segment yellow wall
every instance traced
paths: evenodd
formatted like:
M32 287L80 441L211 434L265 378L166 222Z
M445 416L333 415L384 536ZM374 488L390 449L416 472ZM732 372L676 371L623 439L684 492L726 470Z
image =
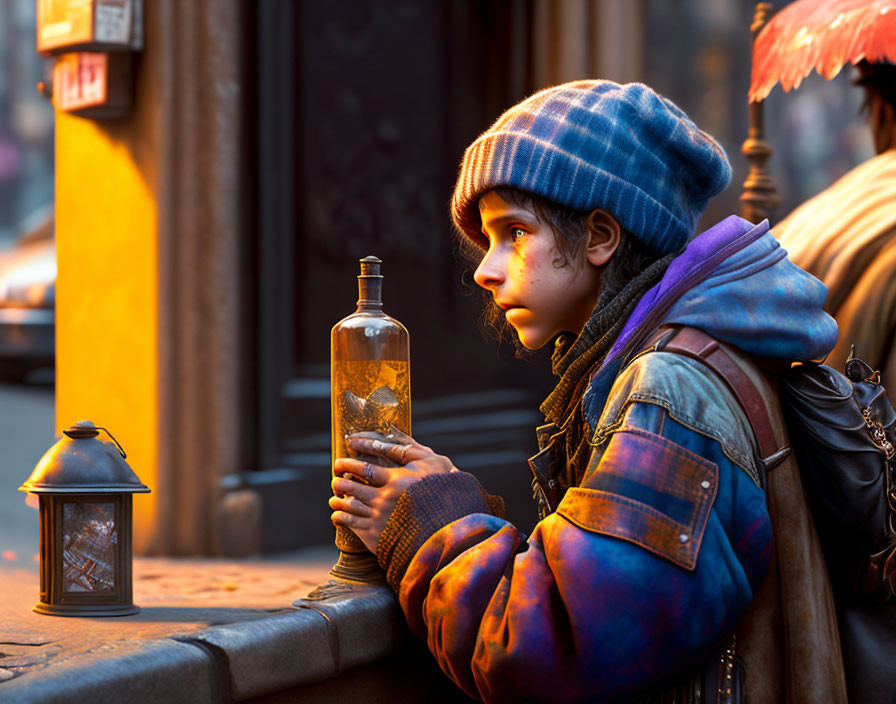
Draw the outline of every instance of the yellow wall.
M144 102L145 109L125 120L110 122L88 120L56 112L56 234L58 273L56 296L56 431L84 418L109 429L127 452L127 461L142 481L156 493L158 456L157 445L159 405L158 302L158 217L155 196L156 151L153 143L150 106ZM135 551L151 551L150 539L155 513L155 494L134 495Z

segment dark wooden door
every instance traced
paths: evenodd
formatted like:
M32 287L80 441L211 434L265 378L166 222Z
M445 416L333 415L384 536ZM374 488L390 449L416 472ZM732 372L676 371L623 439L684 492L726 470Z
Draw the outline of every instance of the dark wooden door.
M257 91L250 99L250 163L256 171L253 222L248 228L256 282L256 373L254 378L256 461L245 479L261 491L266 506L265 548L275 550L329 540L329 334L331 326L355 309L358 258L373 254L384 260L384 308L408 327L411 338L412 410L415 437L479 476L489 490L505 494L516 521L532 524L535 514L528 496L529 472L525 459L535 451L533 427L541 420L536 407L551 386L546 356L524 363L482 336L477 323L482 298L455 252L448 205L462 149L504 109L528 91L528 5L525 1L429 0L281 1L256 2L246 72Z

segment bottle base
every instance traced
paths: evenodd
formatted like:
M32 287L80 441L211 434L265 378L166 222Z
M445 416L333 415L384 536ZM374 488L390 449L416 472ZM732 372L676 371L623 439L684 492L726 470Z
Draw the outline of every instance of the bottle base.
M375 555L369 552L360 553L340 552L339 558L330 571L331 577L341 580L366 584L386 584L385 572L379 567Z

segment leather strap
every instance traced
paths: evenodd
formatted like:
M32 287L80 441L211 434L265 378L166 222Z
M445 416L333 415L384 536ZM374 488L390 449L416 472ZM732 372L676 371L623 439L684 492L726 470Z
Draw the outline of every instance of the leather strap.
M649 338L648 343L642 353L652 351L666 351L689 357L704 364L714 371L719 378L723 380L744 412L753 430L759 449L761 461L767 472L780 464L791 452L789 445L779 446L766 404L760 391L740 366L717 340L697 328L676 326L663 326Z
M776 387L763 376L755 383L745 369L749 363L699 329L665 325L654 333L641 353L664 350L690 357L709 367L729 388L750 422L762 457L776 555L765 580L738 629L738 647L746 668L745 693L746 701L794 704L814 704L818 702L846 704L847 695L834 600L821 548L795 460L788 446L774 441L775 433L786 443L786 429L777 404L765 405L762 389L773 395ZM778 465L780 469L769 475L767 471Z

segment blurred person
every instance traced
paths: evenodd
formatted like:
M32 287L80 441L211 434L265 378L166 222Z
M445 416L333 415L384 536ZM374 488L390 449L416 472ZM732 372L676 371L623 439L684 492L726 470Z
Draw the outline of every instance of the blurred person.
M732 216L695 237L696 222L709 199L726 188L732 173L723 149L668 100L641 84L579 81L543 90L508 110L465 153L453 198L453 217L464 245L476 254L475 280L489 295L526 349L552 345L557 386L541 407L547 422L537 429L540 451L531 461L540 520L529 536L500 517L500 506L470 473L398 431L379 439L349 436L350 453L385 458L400 466L389 468L354 457L335 461L331 520L354 531L377 557L414 633L425 639L443 670L469 695L489 701L589 702L608 701L754 702L803 701L845 702L838 645L814 637L837 626L828 622L813 631L812 619L831 619L831 609L801 588L785 619L785 562L802 560L805 546L787 531L777 531L766 504L766 468L750 420L722 379L702 362L664 349L688 330L705 330L746 373L762 378L757 360L780 366L825 355L836 341L836 324L822 309L826 291L818 281L793 265L767 228ZM827 579L821 562L799 575L806 579ZM777 403L774 388L757 382L770 405ZM787 514L798 522L805 518L805 506ZM745 684L735 653L746 661ZM793 537L792 551L773 557Z
M801 205L771 230L795 263L824 282L830 292L824 308L837 320L840 332L838 343L827 359L827 364L841 371L853 345L857 355L881 373L883 386L896 391L896 220L896 65L861 61L857 66L859 74L857 82L865 91L864 111L877 155L854 168L828 188Z

